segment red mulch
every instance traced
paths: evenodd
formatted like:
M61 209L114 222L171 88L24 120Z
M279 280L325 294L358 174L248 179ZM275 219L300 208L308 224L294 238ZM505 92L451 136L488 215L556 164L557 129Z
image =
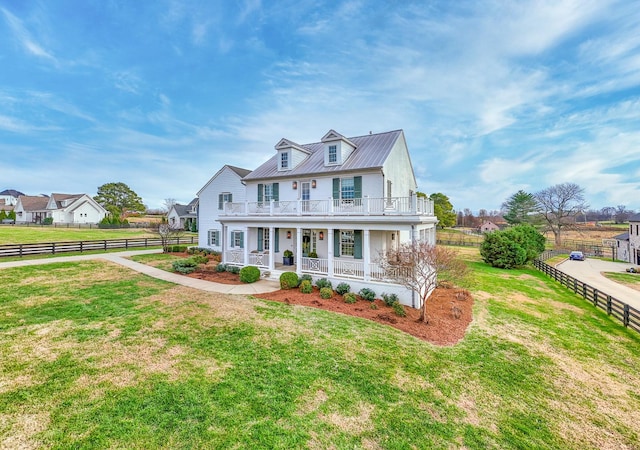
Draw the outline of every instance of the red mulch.
M345 303L341 295L335 293L331 299L321 299L318 289L314 287L314 292L310 294L302 294L299 289L281 290L269 293L260 294L259 298L322 309L363 318L391 326L418 338L442 346L453 345L463 338L472 319L473 299L468 291L452 288L437 288L428 300L427 307L428 323L419 320L420 311L410 307L405 307L406 317L400 317L380 299L371 302L358 298L357 302L353 304ZM215 272L215 261L187 276L210 281L227 284L241 284L238 275L227 272ZM372 304L377 307L372 310Z

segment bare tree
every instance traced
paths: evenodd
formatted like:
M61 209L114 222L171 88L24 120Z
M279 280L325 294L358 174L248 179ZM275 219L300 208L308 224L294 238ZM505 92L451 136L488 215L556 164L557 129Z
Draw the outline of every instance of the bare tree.
M626 206L624 205L618 205L615 210L615 223L618 224L622 224L628 221L629 217L632 213L631 211L627 210Z
M172 198L166 198L164 201L164 208L166 209L165 213L166 211L168 213L171 209L177 202L176 203L176 199Z
M428 324L427 307L427 301L433 290L439 285L445 282L456 283L463 279L467 271L465 263L460 259L455 251L447 247L433 245L425 241L419 241L414 243L409 242L402 244L396 249L389 250L380 255L378 262L390 279L419 294L421 302L421 310L420 319Z
M584 197L584 189L574 183L561 183L547 188L534 194L541 207L541 213L546 223L549 230L553 232L556 246L562 246L562 233L565 229L575 227L576 217L589 207L585 202Z
M175 227L166 222L166 218L163 217L163 220L160 222L155 222L151 223L150 229L159 236L164 253L168 253L170 250L171 243L175 241L184 234L184 229Z

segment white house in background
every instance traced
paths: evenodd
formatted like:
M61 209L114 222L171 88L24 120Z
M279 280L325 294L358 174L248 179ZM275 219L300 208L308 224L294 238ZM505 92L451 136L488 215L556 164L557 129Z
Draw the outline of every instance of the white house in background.
M419 307L419 296L402 286L393 283L377 262L379 254L402 243L423 240L435 245L437 220L431 200L416 197L417 185L403 130L347 138L331 129L316 143L301 145L283 138L275 146L276 154L252 172L243 177L246 201L234 196L229 202L218 202L218 219L222 227L221 240L223 262L240 266L255 265L276 275L283 271L294 271L300 274L310 274L315 278L329 278L335 286L341 282L347 282L355 293L364 287L372 288L378 296L383 293L396 293L404 304ZM285 266L283 256L287 249L294 253L293 266ZM201 208L201 221L210 216Z
M628 261L634 264L640 265L640 213L638 213L629 218L629 259Z
M167 219L170 226L174 228L178 228L187 230L191 230L192 222L197 224L198 204L198 198L194 198L188 205L184 205L176 203L170 209L167 215Z
M250 170L245 169L229 165L225 165L205 184L197 194L199 206L198 209L198 234L199 246L212 249L216 251L222 251L221 240L222 226L218 220L219 213L223 211L224 202L245 202L245 187L241 179L250 174Z
M87 194L64 194L54 193L49 196L20 196L14 210L16 211L16 223L41 223L48 217L52 218L53 223L70 224L93 224L98 223L109 213L103 207Z
M0 192L0 204L3 204L5 207L5 211L11 210L17 203L18 198L24 194L22 192L12 189L7 189Z

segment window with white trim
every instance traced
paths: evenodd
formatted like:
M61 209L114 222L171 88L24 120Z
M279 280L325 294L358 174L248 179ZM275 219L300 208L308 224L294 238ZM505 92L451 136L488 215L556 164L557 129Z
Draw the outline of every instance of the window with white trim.
M221 210L224 208L224 203L231 202L232 202L232 194L228 192L224 192L226 193L220 193L219 196L219 200L218 209Z
M211 246L219 246L220 244L220 231L218 230L209 230L208 233L208 245Z
M355 238L355 234L353 230L342 230L340 233L340 256L354 256Z
M353 178L342 178L340 184L341 192L340 190L342 200L353 200L355 197L355 187Z
M231 247L236 248L242 248L244 247L243 238L243 232L241 231L233 231L231 234Z
M337 145L329 145L328 150L328 160L329 164L336 164L337 162Z
M287 152L281 152L280 155L280 168L283 169L288 169L289 167L289 153Z
M265 184L264 187L263 201L268 202L272 200L273 196L273 185L271 184Z
M270 237L269 228L263 228L262 237L263 235L263 251L266 251L270 249Z

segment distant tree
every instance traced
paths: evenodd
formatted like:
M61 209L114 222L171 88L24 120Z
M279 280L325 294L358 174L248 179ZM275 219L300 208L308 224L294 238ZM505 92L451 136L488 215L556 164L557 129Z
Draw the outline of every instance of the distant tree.
M143 203L141 198L131 189L126 184L121 182L115 183L107 183L98 187L97 195L93 199L100 204L114 216L122 217L128 212L138 212L143 213L146 211L146 207Z
M562 246L562 234L564 230L575 226L576 217L584 211L587 207L584 198L584 189L574 183L561 183L547 188L534 194L541 207L541 214L549 230L553 232L556 246Z
M12 210L8 213L7 217L15 222L16 218L16 214L14 210Z
M152 222L150 225L151 230L159 236L161 243L162 248L164 253L169 253L172 241L176 240L184 234L184 230L183 228L171 225L168 223L166 217L163 217L160 222Z
M7 214L3 208L1 211L0 209L0 221L1 223L3 219L4 220L8 218Z
M606 216L606 220L614 220L615 216L616 208L611 206L607 206L609 207L603 207L600 212L601 212L602 216Z
M508 198L502 205L505 212L503 217L508 224L515 225L525 223L533 224L538 216L540 209L540 207L534 195L523 191L524 190L520 190Z
M464 227L465 225L465 219L463 211L459 210L456 215L456 225L459 226Z
M618 205L615 210L615 223L618 224L622 224L627 222L632 212L628 210L627 209L625 205Z
M176 203L176 199L172 198L167 198L164 200L164 204L165 212L168 213L171 209L177 202Z
M421 300L421 309L420 320L428 323L427 306L428 297L439 284L446 282L456 284L462 281L467 273L467 267L454 250L443 246L434 246L425 241L407 242L394 249L389 250L380 256L379 261L380 266L389 274L394 281L417 293Z
M432 193L429 198L434 204L434 212L439 221L438 225L443 228L447 227L451 227L455 225L456 221L456 215L453 209L453 206L450 202L449 198L445 195L441 193Z

